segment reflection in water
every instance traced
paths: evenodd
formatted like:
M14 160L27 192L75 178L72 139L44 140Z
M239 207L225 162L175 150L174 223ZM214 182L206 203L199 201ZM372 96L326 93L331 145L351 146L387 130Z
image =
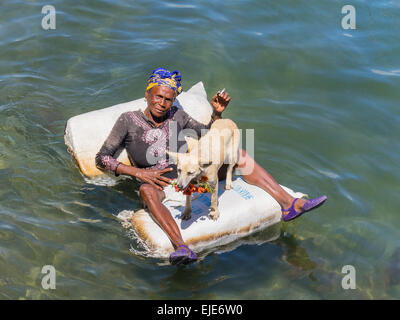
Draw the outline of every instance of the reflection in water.
M211 255L210 257L206 262L203 258L196 264L185 266L177 266L171 275L161 280L160 287L165 295L163 298L167 297L170 292L175 292L183 295L174 297L175 298L191 298L188 292L192 292L193 295L197 294L201 290L206 289L229 278L226 276L220 276L214 279L212 275L218 261L218 255ZM202 294L202 298L209 299L214 299L218 297L212 293L205 294L207 295Z
M116 185L112 187L115 191L119 192L127 198L136 202L140 202L139 190L140 182L136 179L126 179L119 181Z
M305 276L303 275L308 275L311 280L316 281L317 280L310 271L314 270L318 266L315 262L311 260L307 252L304 248L299 245L299 242L296 238L295 233L286 232L286 224L281 230L280 236L278 240L274 242L277 246L284 250L284 253L281 259L286 262L295 267L295 268L290 270L287 275L292 278L300 278Z
M393 254L388 260L385 274L386 282L389 286L395 286L400 284L400 247L398 247Z
M230 278L228 270L220 272L218 270L219 255L223 253L225 254L233 251L243 245L259 245L276 240L280 234L280 224L278 223L265 229L245 237L224 245L208 249L199 253L199 262L186 266L177 266L172 274L160 281L160 286L165 294L164 298L171 292L184 293L184 296L177 296L173 298L194 298L187 295L189 291L198 298L199 291L209 288ZM201 299L218 299L217 293L201 293ZM158 264L169 265L167 261Z
M295 267L286 272L285 277L288 279L298 279L307 276L314 282L318 280L313 276L312 271L318 267L317 263L311 260L305 249L299 245L299 241L294 234L286 233L286 227L280 223L228 244L214 248L199 254L199 262L193 265L176 267L172 274L161 280L160 285L166 296L168 292L187 292L185 297L178 296L174 298L192 298L187 295L188 291L197 296L200 290L205 290L219 283L230 279L228 272L217 272L219 254L231 252L243 245L255 245L259 246L266 243L270 243L279 248L277 256L284 252L278 259ZM212 299L218 298L217 294L208 292L205 297L202 293L201 298ZM274 256L269 256L270 261L274 260ZM231 279L234 282L238 279ZM244 262L243 266L247 265Z

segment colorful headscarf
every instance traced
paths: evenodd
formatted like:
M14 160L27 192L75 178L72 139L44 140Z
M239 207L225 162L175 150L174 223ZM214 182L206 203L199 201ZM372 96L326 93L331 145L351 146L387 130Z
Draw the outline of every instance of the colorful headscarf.
M150 89L155 86L163 86L168 87L174 90L175 94L175 96L179 95L182 91L181 80L182 78L180 73L178 70L174 70L171 74L167 69L163 68L158 68L153 71L148 80L148 84L146 90L146 91Z

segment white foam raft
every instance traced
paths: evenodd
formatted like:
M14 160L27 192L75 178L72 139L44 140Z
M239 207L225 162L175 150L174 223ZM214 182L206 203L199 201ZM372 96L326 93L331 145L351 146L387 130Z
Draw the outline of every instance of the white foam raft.
M184 201L176 201L167 198L164 204L170 211L181 231L182 236L186 243L197 252L206 251L213 247L224 245L278 223L281 219L281 212L279 204L266 192L260 188L247 184L241 177L236 177L233 182L233 189L225 190L225 181L220 181L219 190L219 207L220 215L217 221L212 220L208 215L210 204L210 193L195 194L192 203L192 216L190 220L181 220L180 216L184 209ZM165 233L153 220L147 211L143 209L136 212L131 216L121 213L120 218L131 223L137 236L143 241L148 250L152 252L152 256L167 257L173 250L171 243ZM293 192L290 188L282 187L288 192L297 198L305 194Z
M212 220L208 215L210 204L210 194L195 194L192 203L192 218L186 222L179 219L184 208L183 194L168 190L164 203L171 213L181 231L184 241L197 252L207 251L214 247L224 245L278 223L281 219L281 212L279 204L267 192L253 185L247 184L241 177L235 177L232 190L225 190L225 181L220 181L219 192L219 206L220 216L217 221ZM111 185L115 183L116 178L97 169L95 165L95 155L100 149L116 120L121 113L146 108L145 102L143 98L137 100L90 112L76 116L68 120L65 131L65 143L78 164L80 171L84 174L86 181L90 183ZM147 210L143 209L134 213L130 211L124 211L117 215L125 225L129 224L146 250L154 257L166 258L174 249L168 237L153 219ZM211 108L203 84L199 82L189 90L178 96L176 103L178 107L182 108L197 120L203 123L208 123L211 115ZM121 150L117 160L129 164L125 150ZM282 186L288 193L295 197L302 197L306 195Z

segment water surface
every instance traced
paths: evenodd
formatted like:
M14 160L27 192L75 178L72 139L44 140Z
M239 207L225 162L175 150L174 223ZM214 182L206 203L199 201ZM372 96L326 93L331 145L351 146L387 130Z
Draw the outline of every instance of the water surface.
M400 37L400 4L396 1L352 1L357 13L357 29L344 31L341 26L343 1L275 1L253 0L219 1L141 1L115 0L51 1L56 9L56 30L43 30L41 9L48 2L17 0L0 4L0 190L0 298L6 299L295 299L400 299L399 266L400 235L399 206L399 165ZM185 268L163 265L157 260L133 254L130 249L136 245L115 217L122 210L137 210L140 206L134 184L125 181L113 187L95 186L85 181L67 150L63 138L66 121L75 115L143 97L147 75L159 65L182 71L184 90L202 80L209 96L224 86L233 97L225 116L233 119L241 129L255 129L255 159L282 184L313 196L325 194L330 198L323 207L287 224L280 224L213 252L200 262ZM57 290L44 290L41 286L43 265L53 265L57 271ZM341 285L344 265L353 265L357 273L355 290L344 290Z

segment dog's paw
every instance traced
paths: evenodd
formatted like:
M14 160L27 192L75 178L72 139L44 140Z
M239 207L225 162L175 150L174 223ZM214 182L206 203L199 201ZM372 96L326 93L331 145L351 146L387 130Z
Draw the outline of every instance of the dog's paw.
M218 210L211 210L209 214L210 217L215 221L218 219L220 214Z
M232 184L228 184L228 182L225 186L225 190L231 190L232 188Z
M191 217L191 212L190 210L188 211L185 210L181 215L181 220L189 220Z

